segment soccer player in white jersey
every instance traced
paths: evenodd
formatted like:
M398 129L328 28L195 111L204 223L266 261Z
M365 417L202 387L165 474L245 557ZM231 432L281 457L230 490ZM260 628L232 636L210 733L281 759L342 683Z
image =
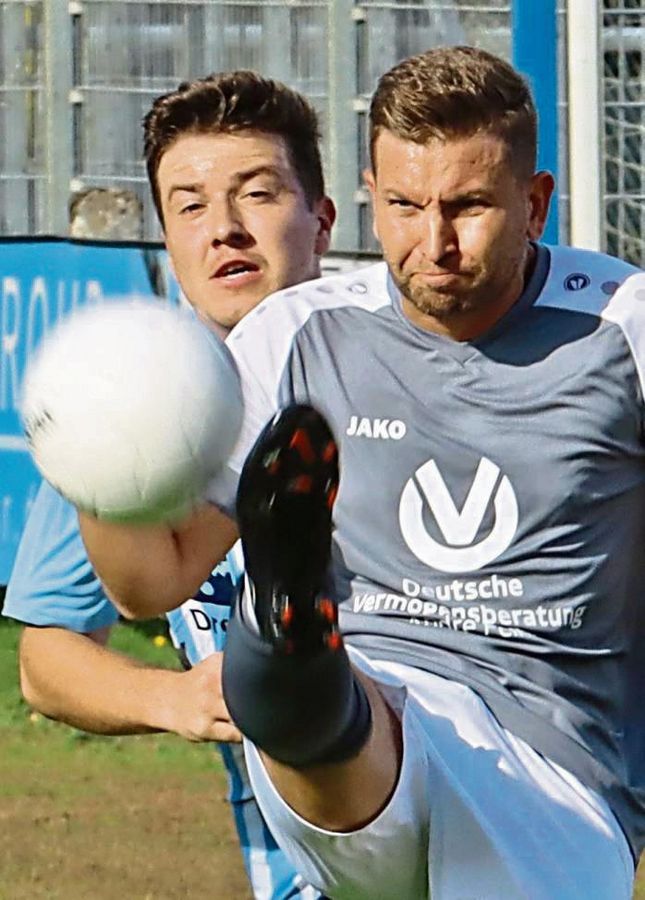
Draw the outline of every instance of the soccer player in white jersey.
M230 625L222 675L227 706L243 734L253 788L274 833L301 873L333 898L630 899L634 868L645 837L643 546L645 542L645 276L610 256L539 244L553 184L550 174L536 171L536 117L528 86L511 66L491 55L468 47L436 49L401 63L380 79L370 109L371 189L376 229L387 262L356 274L304 285L265 300L227 339L242 376L246 406L242 435L227 468L208 489L211 501L179 528L122 528L80 517L90 555L124 609L135 616L174 605L205 576L212 555L221 556L240 527L249 586Z
M316 113L299 94L250 72L231 72L187 83L155 101L145 121L145 145L150 183L174 269L188 301L224 334L268 293L319 275L319 257L327 250L334 217L333 203L325 196ZM3 613L24 623L20 654L22 688L28 702L45 714L89 731L114 735L154 730L173 731L192 740L240 740L221 699L220 680L221 655L234 587L241 570L241 554L232 554L208 576L195 596L169 615L172 637L190 668L186 673L147 668L105 646L117 614L93 572L81 540L75 510L44 483L39 492L22 539ZM294 898L311 899L320 895L298 876L274 842L253 800L239 743L220 748L229 773L230 796L246 867L256 898Z

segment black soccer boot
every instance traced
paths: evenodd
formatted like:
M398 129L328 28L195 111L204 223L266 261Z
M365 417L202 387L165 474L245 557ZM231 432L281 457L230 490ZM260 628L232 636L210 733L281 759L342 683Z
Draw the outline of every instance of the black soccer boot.
M287 654L310 653L324 647L337 650L342 644L337 622L337 607L327 596L326 587L331 548L332 510L339 482L337 445L325 420L312 406L292 405L280 410L262 431L245 462L237 493L237 516L243 548L248 582L260 633L277 650Z
M281 410L262 432L245 463L238 488L237 511L249 589L230 619L222 671L222 688L228 711L242 733L273 759L297 768L341 762L358 754L371 732L371 709L364 688L355 675L338 629L336 605L325 591L331 550L332 510L338 486L337 446L323 417L309 406L295 405ZM245 602L251 599L260 634L250 625L251 611Z

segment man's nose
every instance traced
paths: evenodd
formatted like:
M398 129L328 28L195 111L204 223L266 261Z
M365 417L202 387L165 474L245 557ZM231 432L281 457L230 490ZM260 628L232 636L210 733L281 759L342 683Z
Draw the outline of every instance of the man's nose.
M235 203L229 200L211 204L211 241L213 245L226 244L237 246L248 243L249 236L239 209Z
M428 210L425 218L423 240L425 255L433 262L437 263L443 258L456 250L458 242L454 226L450 218L440 211L436 210Z

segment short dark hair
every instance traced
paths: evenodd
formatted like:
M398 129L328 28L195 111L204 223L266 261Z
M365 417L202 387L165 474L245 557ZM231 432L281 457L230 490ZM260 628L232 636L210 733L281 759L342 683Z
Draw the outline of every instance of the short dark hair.
M176 90L156 98L144 119L144 155L155 207L162 223L163 217L157 177L161 157L179 137L186 134L233 133L246 130L254 130L283 137L290 159L310 207L326 193L319 146L320 134L317 112L305 97L280 82L265 78L252 71L239 70L214 74L189 82L182 82Z
M505 141L510 152L510 162L519 177L530 177L535 170L537 147L537 116L529 87L520 74L508 63L485 51L467 46L435 48L401 62L380 78L370 106L370 155L373 168L376 140L381 130L388 130L402 139L421 144L434 138L447 139L470 136L478 132L495 134Z

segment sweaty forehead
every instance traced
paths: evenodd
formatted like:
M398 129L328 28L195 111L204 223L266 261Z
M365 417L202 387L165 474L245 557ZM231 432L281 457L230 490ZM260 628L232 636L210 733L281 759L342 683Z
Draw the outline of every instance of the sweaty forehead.
M404 139L384 130L376 139L375 150L376 178L380 188L386 190L412 189L433 185L440 186L444 189L469 190L486 186L492 187L508 178L510 165L507 145L500 137L485 133L478 133L471 136L447 139L433 138L424 143L418 143Z
M176 182L201 182L207 179L214 179L223 182L239 180L256 171L265 171L287 179L293 176L292 166L286 145L282 137L261 132L249 131L242 133L194 134L182 135L168 148L161 158L157 174L160 186L170 187Z

